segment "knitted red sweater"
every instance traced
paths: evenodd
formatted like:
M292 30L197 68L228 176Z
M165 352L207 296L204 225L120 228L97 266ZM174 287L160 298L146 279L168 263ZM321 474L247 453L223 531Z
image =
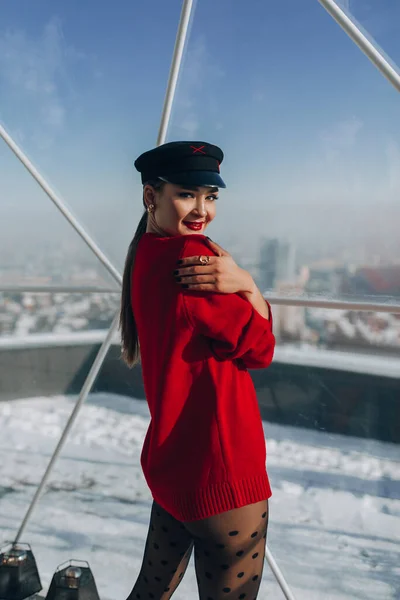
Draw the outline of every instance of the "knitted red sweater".
M142 468L154 500L178 520L189 521L201 519L268 498L271 494L266 468L266 446L254 385L246 368L266 368L272 360L275 341L272 332L272 322L262 317L247 300L236 294L185 291L175 282L173 274L180 257L213 254L204 235L162 237L147 232L139 242L133 271L132 304L139 336L143 377L151 418L141 457Z

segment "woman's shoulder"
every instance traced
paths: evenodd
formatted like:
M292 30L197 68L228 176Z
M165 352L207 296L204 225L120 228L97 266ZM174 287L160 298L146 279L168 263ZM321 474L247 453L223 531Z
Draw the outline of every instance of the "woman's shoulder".
M181 236L185 238L182 244L181 253L181 257L189 257L198 254L213 256L215 253L210 246L208 242L208 238L206 236L197 234L191 234L185 236Z
M148 232L144 234L142 239L145 245L156 246L162 249L164 255L165 252L177 253L179 258L196 254L204 254L213 255L215 254L208 244L208 238L201 234L192 234L164 237Z

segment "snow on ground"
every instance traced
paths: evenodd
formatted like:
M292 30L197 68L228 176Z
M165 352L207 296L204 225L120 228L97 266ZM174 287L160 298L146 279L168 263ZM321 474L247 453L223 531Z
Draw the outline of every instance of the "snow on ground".
M287 579L297 600L387 600L400 598L400 473L398 446L265 423L269 471L273 492L268 540L269 547ZM47 490L36 509L21 540L31 544L38 564L44 588L48 586L55 568L69 558L88 560L93 571L103 600L125 600L139 570L148 525L151 497L141 472L139 460L142 443L150 420L145 402L113 395L96 394L89 397L50 478ZM76 399L61 396L0 403L0 528L4 542L13 538L16 533ZM198 598L192 562L173 600L185 600ZM283 595L266 563L259 598L279 600Z

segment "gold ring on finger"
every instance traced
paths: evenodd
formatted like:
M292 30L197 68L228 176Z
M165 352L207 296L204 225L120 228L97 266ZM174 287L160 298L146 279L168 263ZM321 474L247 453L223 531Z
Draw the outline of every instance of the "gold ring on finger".
M202 265L206 265L209 264L210 260L210 257L208 256L201 256L200 255L199 260Z

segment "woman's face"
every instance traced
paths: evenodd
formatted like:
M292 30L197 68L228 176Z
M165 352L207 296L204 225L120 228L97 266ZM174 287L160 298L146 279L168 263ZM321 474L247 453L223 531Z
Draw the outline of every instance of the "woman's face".
M203 234L209 223L214 219L216 211L216 201L218 197L218 188L183 186L169 183L165 183L161 191L157 191L149 185L144 186L144 196L147 207L150 203L155 205L154 211L149 214L147 231L161 235L177 236L175 235Z

